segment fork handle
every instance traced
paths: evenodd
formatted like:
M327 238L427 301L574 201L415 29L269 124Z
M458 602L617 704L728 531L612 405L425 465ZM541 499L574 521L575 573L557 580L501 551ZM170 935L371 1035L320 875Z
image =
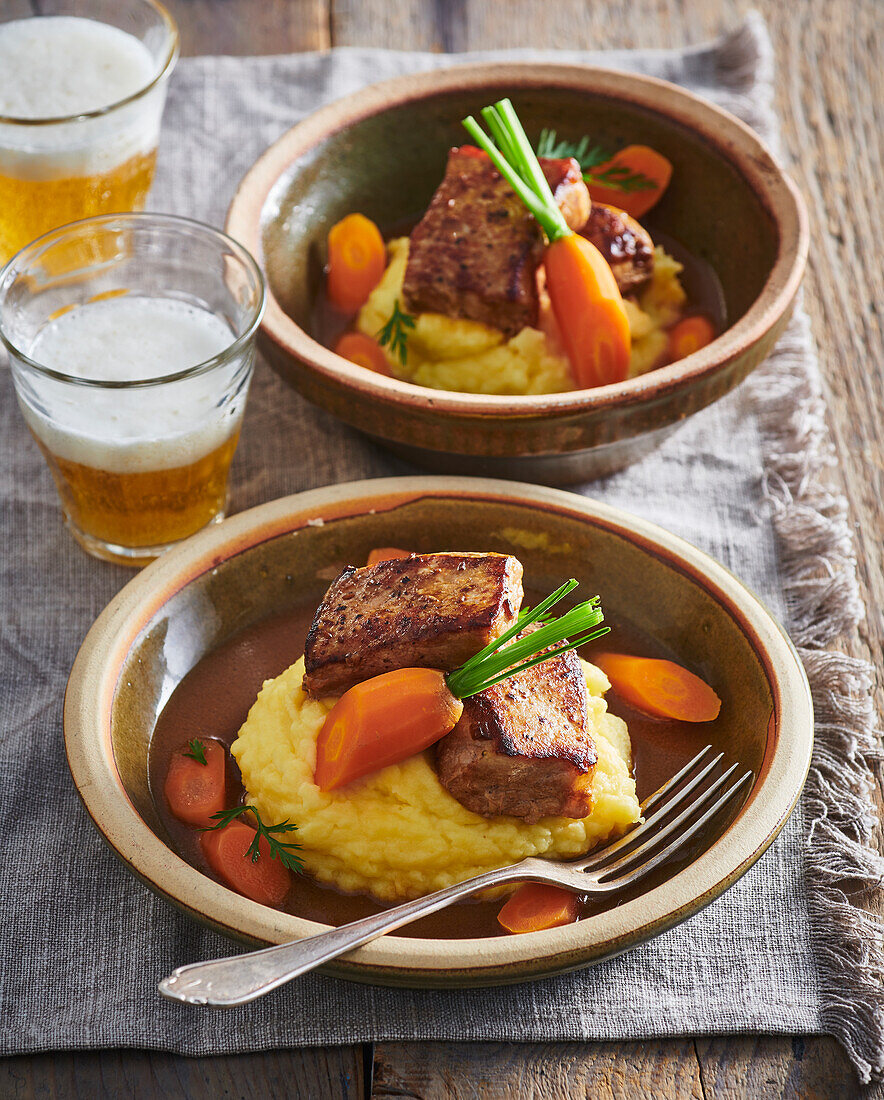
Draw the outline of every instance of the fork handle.
M162 996L188 1004L227 1007L249 1002L301 975L386 933L483 889L517 881L528 881L539 877L522 864L489 871L426 896L340 927L299 940L239 955L182 966L160 982L158 987Z

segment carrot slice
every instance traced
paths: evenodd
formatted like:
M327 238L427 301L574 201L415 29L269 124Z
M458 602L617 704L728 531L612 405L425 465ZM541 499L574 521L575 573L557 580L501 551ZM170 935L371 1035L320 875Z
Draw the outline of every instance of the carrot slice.
M716 335L714 326L706 316L698 314L683 319L677 323L668 332L668 353L672 362L686 357L706 346L714 340Z
M393 547L380 547L371 550L368 555L367 562L367 566L372 566L382 561L406 559L410 557L413 552Z
M622 298L610 266L596 247L582 236L572 234L553 241L545 250L544 261L547 289L578 388L590 388L624 380L628 373L631 344L629 324Z
M672 166L668 159L652 148L641 145L631 145L622 149L606 163L591 170L591 176L598 176L612 169L619 170L621 177L631 174L640 173L656 184L654 188L626 191L590 182L588 186L593 203L614 205L635 218L640 218L660 200L670 181L672 173Z
M280 861L272 857L265 836L260 838L258 859L254 863L247 850L254 840L256 832L241 821L235 820L222 828L203 832L200 837L201 848L209 865L228 887L261 904L276 907L282 903L291 885L291 873Z
M388 362L383 350L375 340L363 333L346 333L339 340L334 349L335 353L362 367L388 376L392 375Z
M165 798L171 812L180 820L193 825L208 826L212 824L211 815L224 809L226 781L226 750L221 743L213 739L200 739L206 760L206 765L187 755L188 746L183 746L172 754L164 786Z
M462 714L464 704L451 693L441 671L423 668L404 668L382 674L352 687L340 698L327 715L317 740L317 755L314 779L320 790L329 791L389 765L397 763L429 747L452 729Z
M498 922L509 932L518 934L541 930L572 923L578 919L578 900L576 895L559 887L543 884L526 884L519 887L504 904L498 914Z
M607 653L593 657L593 662L605 673L614 689L625 701L643 712L659 717L671 718L689 722L706 722L714 720L719 714L721 701L713 689L700 678L676 663L667 660L647 658L624 654Z
M328 235L328 257L327 294L333 305L346 312L356 312L365 302L383 275L386 265L386 249L379 229L373 222L362 214L355 213L349 215L334 225Z

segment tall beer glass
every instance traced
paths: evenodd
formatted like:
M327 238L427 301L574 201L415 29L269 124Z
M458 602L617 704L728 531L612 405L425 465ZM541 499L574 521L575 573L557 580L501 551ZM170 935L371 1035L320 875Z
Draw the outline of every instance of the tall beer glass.
M56 483L67 525L82 547L99 558L142 565L175 542L224 517L229 467L237 444L253 365L255 335L264 307L264 284L259 268L248 252L224 234L199 222L163 215L137 213L88 219L50 232L21 251L0 273L0 336L7 347L19 405Z
M167 84L178 55L178 34L173 20L157 0L41 0L35 16L32 0L5 0L0 7L0 264L46 230L95 214L142 209L151 185Z

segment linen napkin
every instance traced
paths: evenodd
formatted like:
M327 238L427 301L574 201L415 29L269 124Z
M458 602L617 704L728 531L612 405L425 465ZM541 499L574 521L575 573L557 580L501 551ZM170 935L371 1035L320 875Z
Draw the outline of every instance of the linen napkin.
M156 981L183 963L230 953L231 945L154 897L108 853L78 802L64 759L61 722L63 684L89 624L131 574L85 557L63 528L51 478L17 410L8 371L0 372L0 512L5 548L0 567L0 877L5 905L0 930L0 1053L129 1046L197 1055L376 1040L605 1040L739 1032L834 1033L845 1043L863 1079L882 1073L882 1003L876 959L868 945L879 926L840 894L842 882L880 879L881 865L867 845L872 822L864 757L873 751L873 720L866 697L868 669L824 650L827 643L860 616L842 500L828 494L821 481L827 450L816 387L816 367L806 319L800 312L769 362L751 383L688 421L661 449L636 466L578 491L634 511L690 540L727 565L784 619L804 651L818 707L818 747L807 793L776 844L738 884L689 922L626 954L579 973L508 988L448 992L371 988L312 974L252 1005L222 1014L170 1004L156 994ZM771 111L771 49L763 23L752 16L740 29L706 47L677 51L440 55L356 49L271 58L201 58L182 61L171 85L151 208L221 224L236 183L266 145L315 108L382 78L484 58L508 57L608 65L674 80L736 113L776 145L776 123ZM233 473L232 510L328 483L414 471L288 390L264 363L258 364Z

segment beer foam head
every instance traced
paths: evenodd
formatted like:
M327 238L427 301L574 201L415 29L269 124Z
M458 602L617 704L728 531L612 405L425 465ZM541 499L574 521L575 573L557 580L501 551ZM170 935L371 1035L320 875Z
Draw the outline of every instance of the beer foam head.
M50 16L14 20L0 24L0 116L29 120L69 117L109 107L143 90L159 75L159 64L141 40L111 25L80 17ZM108 169L155 146L164 91L157 98L151 95L119 109L121 114L46 127L31 127L0 124L0 172L25 178L49 178L53 176L84 175Z
M139 39L113 26L85 18L62 16L20 18L0 25L0 115L26 119L64 117L105 108L138 92L157 75L155 63L149 51Z
M121 472L185 466L217 448L239 428L245 400L241 357L190 378L132 389L106 389L80 386L39 375L30 382L35 400L21 403L31 429L50 451L62 458L88 466ZM224 320L208 311L177 300L130 295L84 304L61 315L40 330L27 352L32 360L73 378L129 382L169 376L204 362L229 348L236 336Z

